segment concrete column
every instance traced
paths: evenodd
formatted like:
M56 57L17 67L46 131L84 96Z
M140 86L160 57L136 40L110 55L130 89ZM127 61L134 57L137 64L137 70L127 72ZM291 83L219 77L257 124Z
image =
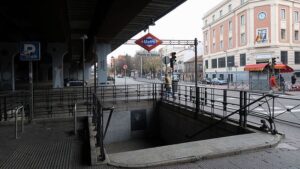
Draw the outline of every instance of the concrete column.
M53 75L52 80L53 88L63 88L64 84L63 83L63 56L61 55L53 55L52 58L52 77Z
M84 70L85 74L85 80L88 81L91 79L91 69L92 63L85 63L85 72Z
M63 61L64 56L67 52L67 48L65 44L61 43L52 43L48 44L47 50L52 56L52 82L53 88L63 88L64 86Z
M111 48L110 44L100 43L102 44L97 44L96 47L97 63L98 68L97 77L97 84L106 84L107 78L107 55L111 52Z
M15 89L15 75L14 60L14 56L18 53L19 49L19 45L16 43L0 43L0 89L3 90L7 90L11 89L13 92Z

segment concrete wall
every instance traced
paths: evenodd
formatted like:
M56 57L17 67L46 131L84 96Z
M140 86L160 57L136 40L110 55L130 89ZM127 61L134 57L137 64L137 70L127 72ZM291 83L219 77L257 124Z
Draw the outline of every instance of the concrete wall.
M106 144L117 142L126 141L132 139L138 138L153 137L157 133L155 127L158 125L155 125L155 114L153 110L153 101L144 101L142 102L132 102L124 104L124 102L122 102L115 104L116 109L113 113L104 142ZM109 111L106 111L104 115L104 124L106 125L109 114ZM139 115L139 112L146 112L140 114L145 114L145 118ZM107 107L111 106L111 104L106 104Z
M176 144L191 141L207 139L221 137L234 135L247 132L242 129L229 123L223 123L218 125L218 127L215 127L205 132L190 140L188 140L186 136L192 134L217 121L216 120L204 115L199 115L196 121L193 117L193 112L189 112L188 110L179 109L171 105L165 103L161 103L163 104L159 107L159 116L160 138L167 144Z

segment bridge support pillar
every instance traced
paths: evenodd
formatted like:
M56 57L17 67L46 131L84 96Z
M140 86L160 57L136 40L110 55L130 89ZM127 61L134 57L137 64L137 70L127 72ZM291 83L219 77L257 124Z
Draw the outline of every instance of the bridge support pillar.
M89 81L91 78L91 72L92 66L91 68L92 64L93 63L85 63L85 71L84 69L85 76L84 74L85 78L85 81Z
M106 43L97 43L96 46L96 53L98 62L97 68L98 66L98 70L97 74L98 74L97 80L97 84L106 84L107 80L107 56L111 51L111 45Z
M67 52L67 48L65 44L61 43L50 43L52 44L48 44L48 51L52 56L52 84L53 88L63 88L64 86L63 61L64 56Z
M19 48L18 44L14 43L0 43L0 87L3 91L3 89L7 90L11 89L13 92L15 89L15 69L14 64L15 66L14 59L14 58L17 54L19 50Z

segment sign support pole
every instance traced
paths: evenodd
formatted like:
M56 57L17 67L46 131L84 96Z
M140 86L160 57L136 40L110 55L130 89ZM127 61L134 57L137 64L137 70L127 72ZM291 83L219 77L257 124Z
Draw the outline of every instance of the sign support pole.
M126 68L125 70L125 88L126 86Z
M195 97L196 103L196 109L194 117L197 118L198 116L199 111L200 107L199 106L200 103L199 98L200 100L199 95L199 89L197 85L198 78L197 65L197 49L198 41L196 37L194 41L195 51L195 93L196 91L195 95L196 99Z
M33 117L34 112L33 105L33 96L34 98L33 93L33 72L32 61L29 61L29 83L30 99L29 103L30 107L30 122L32 121L34 116Z

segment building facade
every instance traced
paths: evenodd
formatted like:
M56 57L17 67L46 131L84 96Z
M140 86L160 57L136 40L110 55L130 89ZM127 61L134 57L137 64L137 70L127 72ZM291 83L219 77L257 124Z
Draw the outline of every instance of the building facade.
M251 64L266 63L270 62L271 58L276 58L276 63L280 63L287 64L295 70L297 76L300 76L300 42L299 33L300 25L299 21L300 5L300 0L224 0L207 12L203 18L204 25L203 29L203 41L204 53L203 57L205 77L210 78L217 77L223 79L228 79L231 81L247 81L249 78L249 72L244 71L244 66Z
M184 63L184 74L182 76L182 80L187 81L195 81L195 57L193 57L185 62ZM199 56L197 56L197 73L198 71L197 78L199 82L203 77L203 72L202 74L203 66L203 56L201 55Z

